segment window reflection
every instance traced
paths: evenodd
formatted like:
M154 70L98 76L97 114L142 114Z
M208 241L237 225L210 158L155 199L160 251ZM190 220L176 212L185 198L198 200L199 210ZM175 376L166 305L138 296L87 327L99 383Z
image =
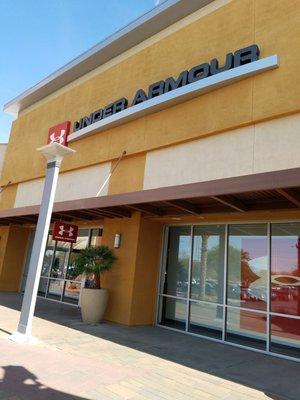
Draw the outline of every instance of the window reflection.
M181 297L187 297L188 283L189 269L191 245L191 227L185 226L178 226L176 227L170 227L169 231L169 235L166 267L165 274L163 281L163 293L166 294Z
M81 275L77 275L75 269L75 265L74 263L78 255L82 249L86 248L89 244L89 232L91 232L87 229L82 229L78 231L78 235L77 242L72 245L69 263L67 274L67 279L72 280L76 280L80 281L82 280L82 276Z
M47 246L45 252L43 263L42 267L41 276L49 276L51 268L54 251L55 246L55 242L56 241L52 240L52 236L50 233L48 240Z
M50 279L49 281L49 285L48 290L46 297L49 298L57 300L61 300L63 289L64 284L63 280Z
M286 223L284 224L273 224L272 227L271 252L271 311L278 313L296 315L300 316L300 223Z
M193 260L192 269L191 292L191 298L199 300L203 300L218 303L223 303L223 288L224 266L224 254L225 232L225 227L221 225L213 225L209 226L198 226L194 228L193 247Z
M81 275L76 274L74 262L80 251L90 245L99 245L101 242L101 237L102 229L95 228L93 229L79 229L77 243L73 244L53 240L50 231L44 257L40 280L39 284L38 295L60 301L71 303L78 304L81 287L82 277Z
M276 316L271 316L271 351L282 354L285 354L294 357L300 357L300 320L298 319Z
M68 263L69 251L70 247L70 243L58 242L57 242L53 259L52 264L52 266L50 276L54 278L64 278Z
M250 225L243 224L239 225L229 225L228 256L228 272L227 295L227 303L229 304L248 308L266 310L267 298L268 262L268 249L267 228L267 224L252 224Z
M45 297L47 290L48 283L48 279L46 278L40 278L40 280L38 290L38 295L42 297Z
M66 281L64 293L64 301L69 303L73 303L77 304L78 303L81 287L81 282L75 281Z
M159 314L159 323L184 331L187 327L189 332L222 340L225 335L225 341L263 350L267 350L267 342L271 345L269 351L300 358L300 303L300 222L270 224L270 230L267 223L241 224L228 224L228 236L226 244L225 225L206 225L169 227L165 270L162 277ZM227 269L227 277L226 304L224 304L224 265ZM270 330L270 342L267 341L267 334ZM183 296L187 299L177 299ZM267 314L269 306L271 313ZM227 260L224 259L227 251Z
M91 234L91 240L90 245L93 246L97 246L101 245L102 231L101 229L92 229Z
M186 316L187 306L186 301L182 300L178 300L173 298L161 297L161 314L160 323L167 326L183 330L185 329L186 321Z
M213 304L193 302L190 302L190 312L189 331L198 334L220 339L222 338L223 314L223 307Z
M264 314L246 310L242 310L233 308L227 308L227 323L226 340L234 343L243 345L251 347L259 348L264 350L266 345L266 315Z

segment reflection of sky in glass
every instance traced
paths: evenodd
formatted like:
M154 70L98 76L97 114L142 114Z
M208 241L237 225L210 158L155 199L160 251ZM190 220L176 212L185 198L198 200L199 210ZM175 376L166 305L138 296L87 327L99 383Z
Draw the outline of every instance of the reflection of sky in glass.
M291 273L297 269L300 277L300 251L296 246L298 243L298 236L272 236L272 273L278 274L287 273ZM229 245L239 251L243 250L249 253L250 259L249 264L253 270L258 271L266 268L268 263L267 256L267 239L263 236L249 236L245 237L239 236L229 236ZM179 258L189 258L190 252L190 236L181 234L179 244ZM194 236L194 259L200 259L201 251L201 236ZM208 238L208 251L219 245L219 236L215 235ZM80 249L83 243L78 244Z
M263 236L249 236L245 237L237 236L230 236L229 241L229 245L240 251L241 249L244 251L248 252L251 260L265 256L267 252L267 238Z
M272 274L288 274L295 273L298 269L298 276L300 276L300 251L297 247L298 241L298 236L292 236L288 237L284 236L277 236L272 238Z
M179 258L189 258L190 254L190 248L191 244L190 239L191 241L190 236L180 236L179 245ZM198 254L199 256L201 252L201 239L199 236L195 236L194 239L194 253L196 257L195 256L196 259ZM208 250L210 250L215 247L219 245L219 236L215 235L216 236L210 236L208 240Z
M268 242L266 236L229 236L229 245L235 248L240 254L242 250L248 253L250 260L247 262L252 272L256 273L260 278L255 280L256 281L251 284L256 285L258 284L261 285L266 283L266 276L264 272L268 269Z
M190 250L190 236L180 236L179 244L179 248L178 257L181 258L189 258Z
M258 272L262 270L262 269L266 269L268 265L268 258L267 256L263 256L261 257L255 258L250 261L249 260L249 264L251 268L254 272Z

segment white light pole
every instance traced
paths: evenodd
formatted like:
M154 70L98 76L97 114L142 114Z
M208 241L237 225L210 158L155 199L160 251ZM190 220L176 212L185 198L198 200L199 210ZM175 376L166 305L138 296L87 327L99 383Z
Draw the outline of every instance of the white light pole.
M17 331L12 334L10 338L15 341L22 342L28 342L33 341L31 334L33 317L35 308L38 289L41 272L44 256L48 235L56 190L59 172L62 160L66 155L74 153L76 151L55 142L37 149L47 160L47 168L40 210L37 225L29 266L28 274L25 289L20 318Z

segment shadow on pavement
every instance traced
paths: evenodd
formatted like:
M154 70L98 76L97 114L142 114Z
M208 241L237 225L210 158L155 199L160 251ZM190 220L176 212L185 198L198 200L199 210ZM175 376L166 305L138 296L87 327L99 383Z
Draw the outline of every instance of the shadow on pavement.
M70 400L88 400L83 398L68 394L48 387L39 382L38 377L33 374L25 368L21 366L13 366L12 365L1 367L4 371L4 375L3 379L0 379L0 395L1 399L30 400Z
M102 339L146 353L190 368L257 389L266 393L272 400L300 400L300 386L299 382L300 370L300 363L283 359L276 358L271 356L219 343L157 327L147 326L129 327L108 323L93 325L88 325L81 322L80 312L78 308L62 304L50 302L42 299L38 299L35 316L57 323ZM0 293L0 305L18 310L20 310L22 298L17 294L9 294Z

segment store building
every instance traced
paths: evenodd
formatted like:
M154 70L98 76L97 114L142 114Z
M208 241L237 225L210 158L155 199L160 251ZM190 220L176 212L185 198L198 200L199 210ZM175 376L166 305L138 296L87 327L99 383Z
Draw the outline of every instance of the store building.
M5 110L16 115L6 153L1 177L0 220L0 291L21 291L24 286L29 256L42 193L45 162L35 149L47 143L49 128L66 121L72 122L67 144L77 152L63 161L52 221L65 221L79 226L79 240L73 245L52 240L50 232L38 295L54 300L77 304L81 285L72 268L72 254L88 244L103 243L113 248L116 234L121 235L120 247L115 249L118 260L114 268L104 276L103 285L111 290L106 320L128 325L155 324L220 341L286 357L300 358L300 42L300 9L298 1L250 0L168 0L71 62L7 104ZM97 193L113 169L113 174L97 198ZM114 169L124 150L125 155Z

